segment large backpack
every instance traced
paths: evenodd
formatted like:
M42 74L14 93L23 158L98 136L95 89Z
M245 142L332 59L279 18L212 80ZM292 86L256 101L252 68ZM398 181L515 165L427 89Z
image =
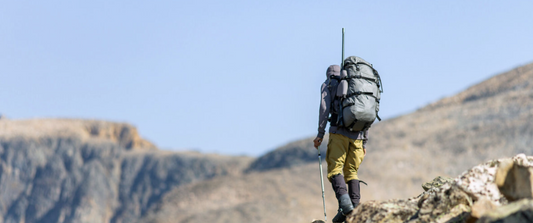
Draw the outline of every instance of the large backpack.
M368 129L376 119L381 120L378 115L380 98L383 91L381 79L378 73L371 64L359 57L352 56L344 59L344 67L341 68L340 81L338 85L335 100L331 107L338 107L333 111L337 114L332 114L332 125L342 126L351 131L363 131Z

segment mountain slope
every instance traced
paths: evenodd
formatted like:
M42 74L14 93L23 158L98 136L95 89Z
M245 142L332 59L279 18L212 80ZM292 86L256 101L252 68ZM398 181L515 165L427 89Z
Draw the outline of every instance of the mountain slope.
M323 219L323 213L318 163L288 168L282 168L269 171L253 172L240 176L217 177L213 179L187 185L177 188L166 195L158 205L154 206L140 222L168 223L175 222L310 222L312 218ZM335 209L336 201L329 185L326 184L326 204L329 208L328 215L333 217Z

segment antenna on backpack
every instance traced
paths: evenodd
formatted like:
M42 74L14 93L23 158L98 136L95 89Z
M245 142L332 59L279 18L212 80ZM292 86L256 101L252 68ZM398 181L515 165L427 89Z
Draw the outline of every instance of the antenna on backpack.
M342 58L341 63L341 72L344 68L344 40L345 28L342 28L342 56L341 60Z

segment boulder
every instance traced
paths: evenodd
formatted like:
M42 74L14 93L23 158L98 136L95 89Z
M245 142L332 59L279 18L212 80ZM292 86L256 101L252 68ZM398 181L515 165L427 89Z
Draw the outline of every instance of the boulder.
M452 183L446 183L439 188L432 188L424 193L424 194L418 202L420 208L416 216L415 216L408 222L445 222L449 221L458 222L464 222L471 210L472 198L457 185Z
M455 179L455 183L460 186L462 190L468 193L472 198L475 201L482 198L486 198L498 205L507 203L507 201L503 195L500 192L497 186L494 182L495 176L498 168L501 162L505 161L507 159L503 159L499 160L492 160L476 166L466 171L457 178Z
M495 179L494 181L500 191L505 197L508 201L515 201L526 198L529 199L533 198L533 167L529 163L528 159L524 154L520 154L512 159L506 159L501 162L497 170Z

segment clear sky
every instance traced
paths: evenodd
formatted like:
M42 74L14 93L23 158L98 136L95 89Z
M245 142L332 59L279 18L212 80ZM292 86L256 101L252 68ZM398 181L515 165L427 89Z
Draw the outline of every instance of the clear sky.
M413 111L443 97L452 95L493 75L533 61L533 1L358 1L354 0L234 1L53 1L7 1L0 1L0 113L12 119L45 118L71 118L100 119L130 123L137 126L142 135L164 149L181 150L188 149L226 154L258 156L287 142L316 135L320 88L327 66L341 62L341 28L346 27L346 55L358 55L370 62L379 70L383 80L384 92L382 96L380 117L390 118Z

